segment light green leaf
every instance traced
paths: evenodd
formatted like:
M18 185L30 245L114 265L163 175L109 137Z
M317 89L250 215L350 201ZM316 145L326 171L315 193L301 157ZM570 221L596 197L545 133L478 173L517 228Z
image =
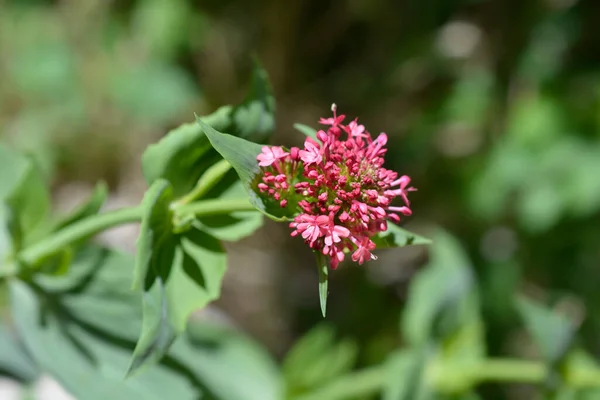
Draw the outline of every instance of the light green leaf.
M13 192L16 188L26 177L30 168L30 163L28 159L17 152L6 147L0 144L0 201L5 201Z
M4 321L0 320L0 374L5 373L23 382L32 382L38 377L39 373L38 368L30 356L23 347L15 333Z
M375 236L372 239L378 248L382 248L403 247L409 245L428 245L433 242L431 240L403 229L392 223L388 223L387 230L379 233Z
M39 365L56 379L75 397L88 400L103 400L107 399L124 400L159 400L169 396L176 398L198 398L198 391L187 379L175 371L163 367L150 369L144 375L124 380L124 376L130 349L120 346L119 341L106 336L101 332L90 330L79 324L62 308L57 298L40 298L32 288L19 281L11 281L11 306L18 330L31 354Z
M357 344L350 340L336 340L333 330L330 326L321 324L302 337L287 354L283 364L283 370L288 390L288 396L299 394L321 386L346 373L354 366L358 352Z
M474 288L474 278L470 268L470 263L457 240L444 231L438 231L434 236L430 262L414 279L409 290L408 302L403 314L402 325L402 331L407 340L413 345L423 344L433 337L444 337L457 331L462 324L472 320L478 316L478 304L477 295Z
M516 304L517 308L523 319L527 329L532 336L546 362L552 365L560 361L569 349L573 341L576 328L571 320L569 320L566 316L556 313L533 301L524 297L518 297Z
M45 301L50 324L36 325L32 333L34 343L44 349L35 356L44 360L44 369L59 380L77 398L93 400L103 395L107 398L137 400L175 398L188 399L209 398L213 399L266 400L281 400L282 382L275 364L264 349L241 333L193 319L189 322L187 333L177 338L162 363L147 366L143 373L124 379L131 355L141 328L141 311L139 303L139 291L130 291L130 269L134 259L129 255L112 252L96 247L88 247L78 253L68 275L59 277L36 276L36 284L48 294L39 300L39 308ZM116 394L99 391L88 397L84 390L98 390L103 383L107 389L113 385ZM86 379L95 379L99 382L88 387ZM199 250L195 254L203 257L206 251ZM54 332L54 337L48 338L48 331Z
M308 137L315 139L313 140L317 140L317 135L316 137L317 131L315 129L306 125L298 123L294 123L293 127Z
M283 382L276 364L265 349L241 333L230 328L220 327L203 321L199 318L191 318L187 332L178 339L172 347L171 356L189 367L193 376L199 380L212 395L210 398L225 400L233 399L240 400L280 400L284 398Z
M383 389L382 400L428 400L434 398L433 389L426 378L425 371L426 364L428 357L428 351L421 348L414 348L409 350L398 350L390 354L384 365L387 373L386 380Z

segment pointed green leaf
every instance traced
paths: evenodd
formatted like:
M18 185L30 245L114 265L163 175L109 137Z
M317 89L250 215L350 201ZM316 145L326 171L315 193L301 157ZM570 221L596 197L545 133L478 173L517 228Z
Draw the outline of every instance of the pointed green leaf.
M315 129L306 125L298 123L296 123L292 126L296 129L305 135L305 136L313 138L315 140L317 140L317 135L316 137L317 131Z
M260 211L270 218L277 221L285 221L292 217L293 210L289 207L285 208L281 208L278 202L267 196L262 195L257 188L260 171L256 157L261 151L263 146L228 134L222 133L217 131L197 117L197 121L209 139L213 147L233 166L244 186L252 204Z
M403 247L409 245L428 245L433 242L431 240L408 231L392 223L388 223L387 230L379 233L372 238L373 242L376 244L377 248L382 248Z
M320 305L323 317L326 317L326 313L328 290L328 280L329 262L327 258L323 254L319 252L315 252L317 264L319 281L319 295Z

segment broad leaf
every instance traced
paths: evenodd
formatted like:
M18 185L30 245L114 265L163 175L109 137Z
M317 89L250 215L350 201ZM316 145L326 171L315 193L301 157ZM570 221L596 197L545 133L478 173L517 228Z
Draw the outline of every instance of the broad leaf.
M30 356L19 341L13 329L0 319L0 374L7 374L23 382L32 382L38 377L39 373L38 368Z
M378 248L382 248L403 247L409 245L427 245L432 243L431 240L403 229L388 221L387 230L376 235L372 239Z
M87 399L106 398L137 400L175 398L188 399L209 398L217 400L281 400L281 381L274 362L264 350L242 334L225 328L217 328L204 322L191 320L187 333L176 339L168 354L160 363L148 366L143 373L124 379L142 322L139 293L130 290L130 268L134 264L131 256L89 246L78 253L68 275L60 277L36 276L36 283L45 294L39 292L38 307L44 307L46 325L33 317L28 332L35 345L43 350L34 354L46 371L56 378L77 398ZM28 319L27 314L19 312L19 316ZM88 379L97 381L88 386ZM108 392L113 387L115 392Z
M75 397L90 400L105 400L164 399L166 395L178 398L193 398L198 396L198 391L184 378L176 372L164 368L148 370L146 374L127 380L123 379L130 349L120 347L117 340L105 336L101 333L78 324L52 297L41 298L32 288L21 282L13 281L11 285L11 301L12 311L20 334L37 363L54 377Z

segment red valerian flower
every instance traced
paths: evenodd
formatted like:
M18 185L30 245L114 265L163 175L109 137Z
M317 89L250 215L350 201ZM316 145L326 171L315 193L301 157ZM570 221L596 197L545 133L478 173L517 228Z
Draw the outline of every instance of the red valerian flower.
M412 214L407 194L417 189L409 186L411 178L383 167L388 135L381 133L374 140L363 125L359 125L356 118L347 125L343 124L345 115L337 116L336 105L332 105L333 117L319 119L321 124L328 126L327 131L319 130L315 139L309 137L305 140L303 149L293 148L288 152L279 147L264 147L257 158L262 169L261 182L257 185L259 190L279 202L281 207L295 207L294 220L290 224L293 236L300 235L309 247L330 257L330 265L334 270L344 258L346 253L352 253L351 259L360 264L377 257L372 252L376 246L371 237L386 230L388 221L400 222L400 215L407 216ZM399 198L403 204L392 206L394 198ZM294 195L300 199L292 202Z

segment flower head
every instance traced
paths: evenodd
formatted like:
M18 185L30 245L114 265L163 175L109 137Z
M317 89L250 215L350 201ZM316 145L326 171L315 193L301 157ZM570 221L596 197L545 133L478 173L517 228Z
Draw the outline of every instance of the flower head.
M317 133L317 139L306 138L303 149L292 148L288 153L280 147L265 147L257 159L263 169L262 182L258 183L258 189L279 202L282 207L295 207L295 218L290 224L293 236L300 235L309 247L330 257L330 266L335 269L344 258L346 253L350 253L353 261L361 264L376 257L372 252L376 247L373 236L386 230L388 221L399 222L402 216L412 215L407 194L417 189L409 186L411 178L383 167L388 135L381 133L375 138L355 119L347 125L343 125L344 115L337 116L337 108L333 105L333 117L320 119L320 123L328 126L326 131L322 130ZM395 198L401 199L401 204L393 205Z

